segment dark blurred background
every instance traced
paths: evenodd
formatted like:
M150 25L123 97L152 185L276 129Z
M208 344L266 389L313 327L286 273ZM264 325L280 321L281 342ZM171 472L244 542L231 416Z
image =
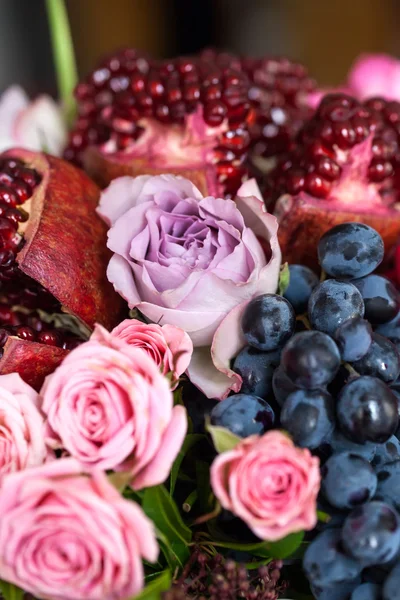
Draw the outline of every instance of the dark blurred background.
M400 56L400 38L399 34L400 0L67 0L67 4L80 74L84 74L92 68L98 56L124 46L137 47L159 57L191 53L209 45L256 57L266 54L285 55L305 63L321 85L335 85L341 82L354 58L361 52L387 52ZM0 0L0 92L12 83L20 83L31 95L42 91L56 93L44 0Z

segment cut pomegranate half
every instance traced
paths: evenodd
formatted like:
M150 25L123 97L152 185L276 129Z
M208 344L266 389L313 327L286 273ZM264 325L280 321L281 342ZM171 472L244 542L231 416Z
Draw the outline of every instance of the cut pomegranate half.
M80 170L64 161L47 155L16 149L0 154L0 346L2 354L0 361L0 373L18 372L30 384L37 387L62 359L66 352L81 342L97 321L110 328L117 323L121 308L121 300L106 279L106 269L109 257L106 247L106 231L95 213L100 191L96 185Z
M279 234L284 260L314 264L316 259L316 244L323 233L336 224L348 221L361 221L377 229L384 239L388 254L399 239L400 229L400 103L386 101L377 97L361 103L351 97L341 94L330 94L322 100L314 116L307 122L299 133L296 146L277 166L268 179L267 207L274 210L280 223Z
M101 63L75 90L79 115L65 152L65 158L82 163L87 171L101 186L105 186L114 178L120 175L156 174L168 172L180 174L192 180L204 194L234 196L247 174L246 161L249 142L248 122L250 118L250 104L248 100L249 82L244 72L230 67L222 68L201 59L178 58L170 61L150 61L133 50L126 50Z

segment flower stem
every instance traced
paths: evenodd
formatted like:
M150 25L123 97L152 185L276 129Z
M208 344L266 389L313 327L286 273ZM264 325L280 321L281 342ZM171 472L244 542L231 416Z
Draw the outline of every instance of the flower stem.
M77 71L69 20L64 0L46 0L46 5L50 31L53 53L54 64L56 72L59 96L63 108L66 121L69 125L75 116L76 104L73 95L73 90L77 82Z

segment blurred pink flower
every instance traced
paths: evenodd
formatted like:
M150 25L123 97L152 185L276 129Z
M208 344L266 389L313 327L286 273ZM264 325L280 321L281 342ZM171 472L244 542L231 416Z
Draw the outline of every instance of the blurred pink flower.
M73 459L62 459L6 477L0 492L0 577L39 597L61 600L125 600L139 593L144 585L142 557L151 562L157 561L158 549L153 524L145 515L139 505L132 501L125 500L108 481L105 475L97 470L88 475L82 475L79 463Z
M6 474L32 467L44 463L47 459L52 457L52 452L46 447L44 433L44 420L38 406L39 395L29 386L25 383L17 373L0 376L0 483Z
M233 450L222 453L214 460L211 469L211 482L214 493L223 507L242 519L259 538L271 541L278 540L294 532L313 529L317 522L316 501L320 486L319 459L312 456L309 450L297 448L286 434L278 431L271 431L261 436L253 436L243 439Z
M59 107L50 96L43 95L31 102L21 87L15 85L7 89L0 98L0 151L15 147L23 148L35 151L45 151L56 156L60 155L66 143L67 137L67 130Z
M186 410L181 406L173 407L173 398L168 381L160 372L153 360L144 352L109 334L105 329L97 326L92 339L70 352L61 365L47 378L41 391L42 409L47 417L48 435L49 442L55 447L62 447L87 467L96 466L104 470L111 469L132 473L132 488L138 489L159 484L166 479L183 442L187 427Z
M126 319L111 331L111 335L120 339L132 346L146 351L164 375L172 374L172 389L175 389L179 382L179 378L186 370L189 364L193 351L193 345L191 340L187 333L181 329L172 325L167 324L162 326L155 324L147 324L135 319Z

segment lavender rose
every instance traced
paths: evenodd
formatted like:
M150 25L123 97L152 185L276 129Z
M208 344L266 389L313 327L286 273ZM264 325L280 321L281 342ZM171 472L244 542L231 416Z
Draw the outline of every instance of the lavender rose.
M109 225L108 246L114 253L108 268L108 278L132 308L137 307L149 321L177 326L186 331L192 339L195 349L189 373L192 379L207 395L223 397L230 390L241 386L240 376L233 381L226 358L220 358L217 345L211 355L210 348L216 331L231 311L258 294L276 291L280 265L280 251L277 239L277 223L275 218L267 213L254 180L247 182L240 190L236 201L203 196L189 180L173 175L145 176L135 178L124 177L114 180L101 196L98 212ZM237 339L237 320L240 315L236 310L228 325Z

